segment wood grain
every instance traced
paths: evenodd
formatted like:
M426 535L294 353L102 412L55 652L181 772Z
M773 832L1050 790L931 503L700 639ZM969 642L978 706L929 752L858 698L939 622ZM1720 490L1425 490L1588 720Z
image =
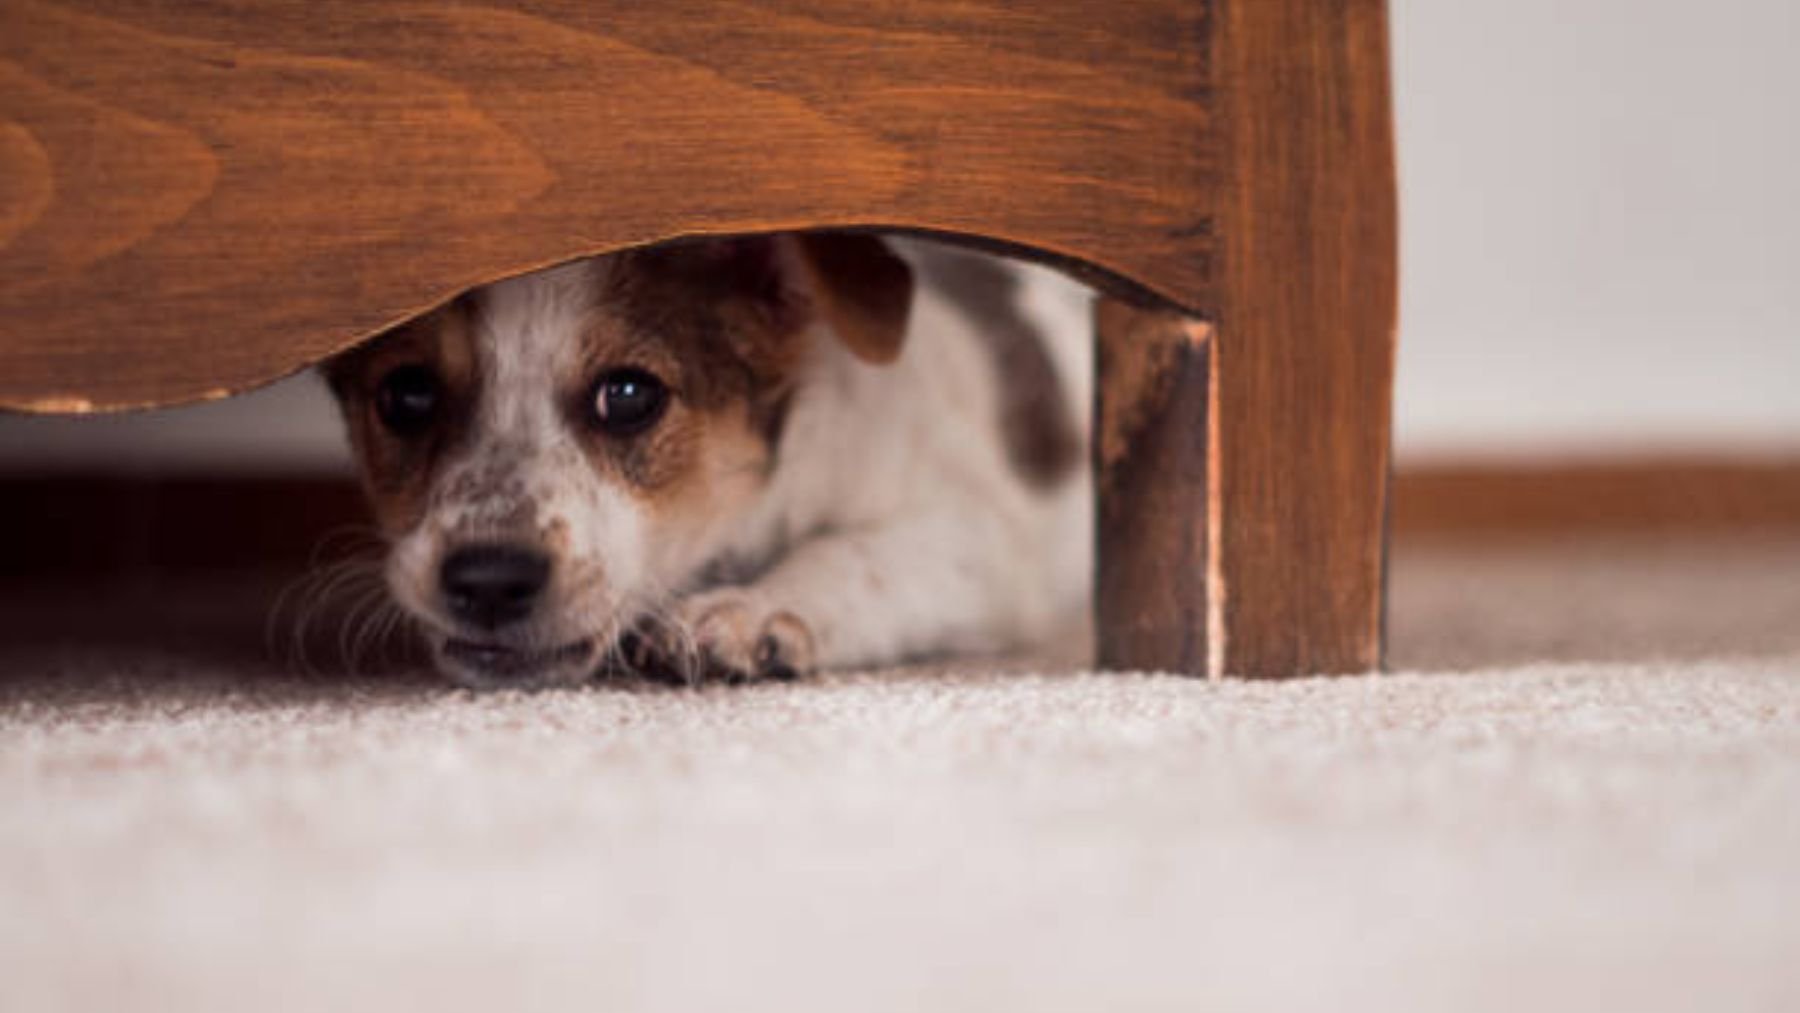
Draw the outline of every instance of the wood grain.
M1123 289L1138 285L1193 308L1213 304L1218 144L1204 34L1212 22L1211 3L1057 0L819 0L770 3L531 0L484 6L380 0L228 0L198 5L135 0L10 0L0 7L0 405L30 410L97 410L222 396L294 370L479 283L580 255L687 234L831 226L887 226L963 235L1085 264Z
M1211 43L1223 128L1227 180L1218 218L1219 301L1216 307L1227 642L1226 670L1233 674L1269 676L1370 670L1381 666L1389 440L1396 304L1396 210L1384 4L1379 0L1233 0L1222 4Z
M815 227L891 227L951 235L1070 263L1118 294L1159 296L1216 324L1205 405L1154 399L1151 454L1206 476L1209 534L1207 620L1225 629L1223 667L1246 675L1359 670L1378 665L1394 292L1394 200L1383 3L1374 0L800 0L779 3L520 0L495 7L375 0L10 0L0 7L0 408L90 411L223 396L298 369L472 286L564 259L683 235ZM1156 526L1193 525L1194 475L1124 480L1174 513ZM1124 570L1155 581L1198 561L1190 552L1177 562L1123 561ZM1205 409L1215 455L1171 434ZM1186 392L1198 381L1185 357L1171 388ZM1194 645L1163 644L1161 656L1185 665Z
M1096 665L1104 669L1169 671L1221 676L1225 657L1224 584L1217 567L1220 546L1215 345L1211 326L1177 311L1140 308L1113 298L1097 302L1095 477L1097 500L1095 611Z
M1217 302L1207 306L1215 331L1177 313L1103 304L1100 311L1098 640L1102 665L1264 677L1378 669L1383 652L1389 424L1394 347L1396 229L1384 7L1378 0L1235 0L1219 4L1205 41L1221 120L1223 187L1216 223Z

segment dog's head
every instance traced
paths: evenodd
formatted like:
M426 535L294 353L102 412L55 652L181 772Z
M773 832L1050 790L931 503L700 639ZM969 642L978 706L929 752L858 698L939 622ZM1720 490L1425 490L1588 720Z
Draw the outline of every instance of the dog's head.
M776 445L801 370L823 341L837 340L865 361L882 362L897 356L911 302L912 274L875 238L851 234L799 234L700 241L631 251L562 265L481 288L337 358L327 366L379 524L392 543L385 572L394 599L418 620L446 673L468 685L537 684L584 679L625 626L688 580L717 552L733 523L752 507L773 469Z

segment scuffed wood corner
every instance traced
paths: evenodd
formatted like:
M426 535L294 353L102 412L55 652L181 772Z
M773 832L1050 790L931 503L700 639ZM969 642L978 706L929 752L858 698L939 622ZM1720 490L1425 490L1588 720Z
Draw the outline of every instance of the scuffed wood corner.
M1215 331L1211 323L1174 310L1141 308L1117 299L1103 298L1096 304L1096 591L1097 663L1108 669L1169 671L1217 678L1223 674L1225 656L1225 586L1220 562L1222 505L1220 493Z

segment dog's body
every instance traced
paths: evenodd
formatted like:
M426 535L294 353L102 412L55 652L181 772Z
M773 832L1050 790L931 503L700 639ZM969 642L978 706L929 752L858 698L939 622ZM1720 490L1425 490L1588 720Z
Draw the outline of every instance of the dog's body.
M907 260L938 283L914 288L911 268L872 236L793 235L707 242L593 258L490 285L345 357L330 368L379 518L393 542L387 577L397 601L420 621L446 672L471 685L571 682L620 663L651 674L745 679L882 664L947 652L992 652L1035 642L1080 608L1088 586L1091 513L1083 437L1087 396L1074 347L1047 347L1023 315L1014 275L977 256L909 243Z

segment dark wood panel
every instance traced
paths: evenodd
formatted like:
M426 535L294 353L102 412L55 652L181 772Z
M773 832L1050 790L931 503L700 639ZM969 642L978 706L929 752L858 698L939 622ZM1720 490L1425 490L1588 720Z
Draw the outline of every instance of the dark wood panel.
M1224 587L1216 568L1220 546L1216 394L1212 327L1176 311L1137 308L1119 300L1103 299L1097 305L1095 474L1097 501L1095 608L1097 666L1117 670L1159 670L1220 676L1224 658Z
M1220 300L1217 315L1227 672L1248 675L1348 672L1375 669L1381 662L1384 548L1396 295L1396 216L1384 4L1379 0L1227 0L1212 44L1228 175L1219 215Z
M292 370L475 284L573 256L685 234L823 226L881 225L975 235L1082 261L1195 308L1213 304L1213 196L1219 176L1205 39L1210 3L957 0L842 0L772 4L547 0L480 6L376 0L235 0L195 5L136 0L10 0L0 7L0 407L77 412L223 395Z

